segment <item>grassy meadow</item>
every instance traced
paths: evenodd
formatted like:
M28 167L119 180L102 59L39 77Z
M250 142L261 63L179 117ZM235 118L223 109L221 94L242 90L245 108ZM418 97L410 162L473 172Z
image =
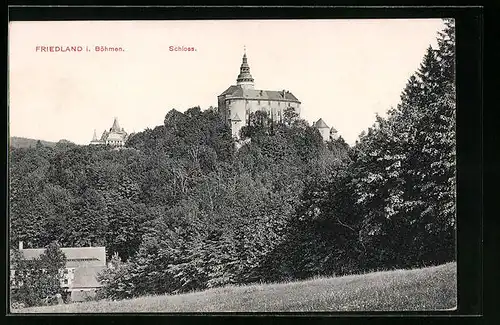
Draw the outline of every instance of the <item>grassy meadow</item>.
M443 265L419 269L386 271L340 277L322 278L287 283L247 285L243 286L230 286L177 295L146 296L129 300L113 301L106 300L62 305L26 308L11 311L15 313L102 313L125 312L202 312L206 313L215 312L302 312L325 311L399 311L440 310L453 309L457 306L456 263L448 263Z

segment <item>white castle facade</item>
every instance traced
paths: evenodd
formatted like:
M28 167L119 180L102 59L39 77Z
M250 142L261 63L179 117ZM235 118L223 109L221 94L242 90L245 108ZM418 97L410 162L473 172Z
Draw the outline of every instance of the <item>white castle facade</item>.
M293 93L285 90L278 91L274 90L263 90L255 89L254 80L250 72L250 69L245 51L243 56L239 74L236 80L236 85L232 85L218 96L218 111L222 119L231 124L231 130L234 138L239 139L239 134L242 127L248 123L251 114L257 111L263 111L268 113L270 118L274 121L282 121L283 117L284 111L291 108L300 118L301 110L301 103ZM312 125L317 128L325 141L338 137L336 129L331 128L331 130L321 118Z
M118 120L115 116L115 118L112 127L107 132L106 130L102 133L101 138L97 138L96 130L94 130L93 138L90 144L93 145L109 145L113 147L120 147L124 146L127 139L129 135L124 129L119 127Z
M250 69L245 51L243 56L239 74L236 80L236 85L232 85L218 96L218 111L221 118L231 125L231 131L234 138L239 140L239 134L242 127L248 123L251 114L257 111L262 111L267 112L272 120L280 122L283 120L285 110L292 109L300 118L301 110L301 103L293 93L285 90L263 90L255 89L254 80L250 72ZM93 140L89 144L96 145L109 145L115 147L120 147L124 145L129 135L124 129L119 126L116 116L113 124L109 131L104 131L99 139L94 129ZM338 138L338 133L334 128L330 128L321 118L312 125L318 129L324 141L333 140Z

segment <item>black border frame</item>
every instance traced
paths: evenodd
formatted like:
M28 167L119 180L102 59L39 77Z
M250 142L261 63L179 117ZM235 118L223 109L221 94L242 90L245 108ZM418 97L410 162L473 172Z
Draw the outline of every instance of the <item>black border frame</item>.
M457 201L458 307L457 311L441 312L419 312L397 313L375 312L337 313L284 313L246 314L234 313L202 314L139 314L135 313L115 314L90 314L104 316L125 316L133 322L145 320L144 316L169 316L169 322L189 315L191 320L198 320L202 317L218 321L226 320L235 321L234 316L249 316L260 322L277 315L276 320L288 322L295 320L333 321L332 315L338 321L358 322L364 320L385 320L381 317L391 316L391 321L416 321L421 317L425 317L425 323L440 320L451 321L455 323L468 322L477 322L479 316L483 314L482 199L482 113L482 79L483 11L481 7L353 7L299 6L295 7L251 6L172 6L164 7L152 6L112 7L108 6L66 7L49 7L45 6L29 7L11 6L9 11L8 21L81 20L134 20L221 19L295 19L416 18L455 18L457 43L456 49L457 103ZM9 314L10 321L28 322L32 321L38 323L47 320L51 322L53 317L63 321L71 315L61 314ZM7 185L1 189L7 194ZM8 137L5 143L8 148ZM147 322L153 321L149 317Z

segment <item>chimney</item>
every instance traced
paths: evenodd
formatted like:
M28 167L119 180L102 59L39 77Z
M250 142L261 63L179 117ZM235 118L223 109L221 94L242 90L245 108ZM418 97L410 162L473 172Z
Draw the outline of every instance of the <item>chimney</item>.
M23 250L23 242L21 241L19 241L19 248L18 246L19 250Z

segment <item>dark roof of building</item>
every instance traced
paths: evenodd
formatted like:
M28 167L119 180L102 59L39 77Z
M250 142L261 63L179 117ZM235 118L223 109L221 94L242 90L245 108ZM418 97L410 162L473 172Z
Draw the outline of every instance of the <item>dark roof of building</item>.
M104 270L107 266L87 266L83 267L79 267L74 270L74 276L73 280L71 284L71 288L94 288L99 287L102 285L98 282L97 277L98 273Z
M232 85L225 91L219 96L228 95L231 97L240 98L256 99L261 100L276 100L300 102L291 92L285 91L258 90L254 89L245 89L239 86Z
M314 127L319 128L329 128L326 124L322 119L321 117L319 120L314 123Z
M117 117L115 117L114 120L111 130L112 131L117 132L121 130L120 126L119 125Z
M218 96L222 96L234 93L238 88L242 88L241 87L234 85L232 85L222 93Z
M249 67L246 55L246 52L245 52L242 59L242 63L240 67L240 73L237 78L237 82L252 82L252 84L254 80L250 72L250 67Z
M86 261L91 261L95 263L99 262L100 265L106 265L106 256L105 247L69 247L65 248L60 248L65 255L67 260L67 266L70 267L80 265L81 262ZM43 248L37 248L35 249L29 248L20 250L23 255L25 259L29 260L33 259L38 258L44 253L45 249Z

